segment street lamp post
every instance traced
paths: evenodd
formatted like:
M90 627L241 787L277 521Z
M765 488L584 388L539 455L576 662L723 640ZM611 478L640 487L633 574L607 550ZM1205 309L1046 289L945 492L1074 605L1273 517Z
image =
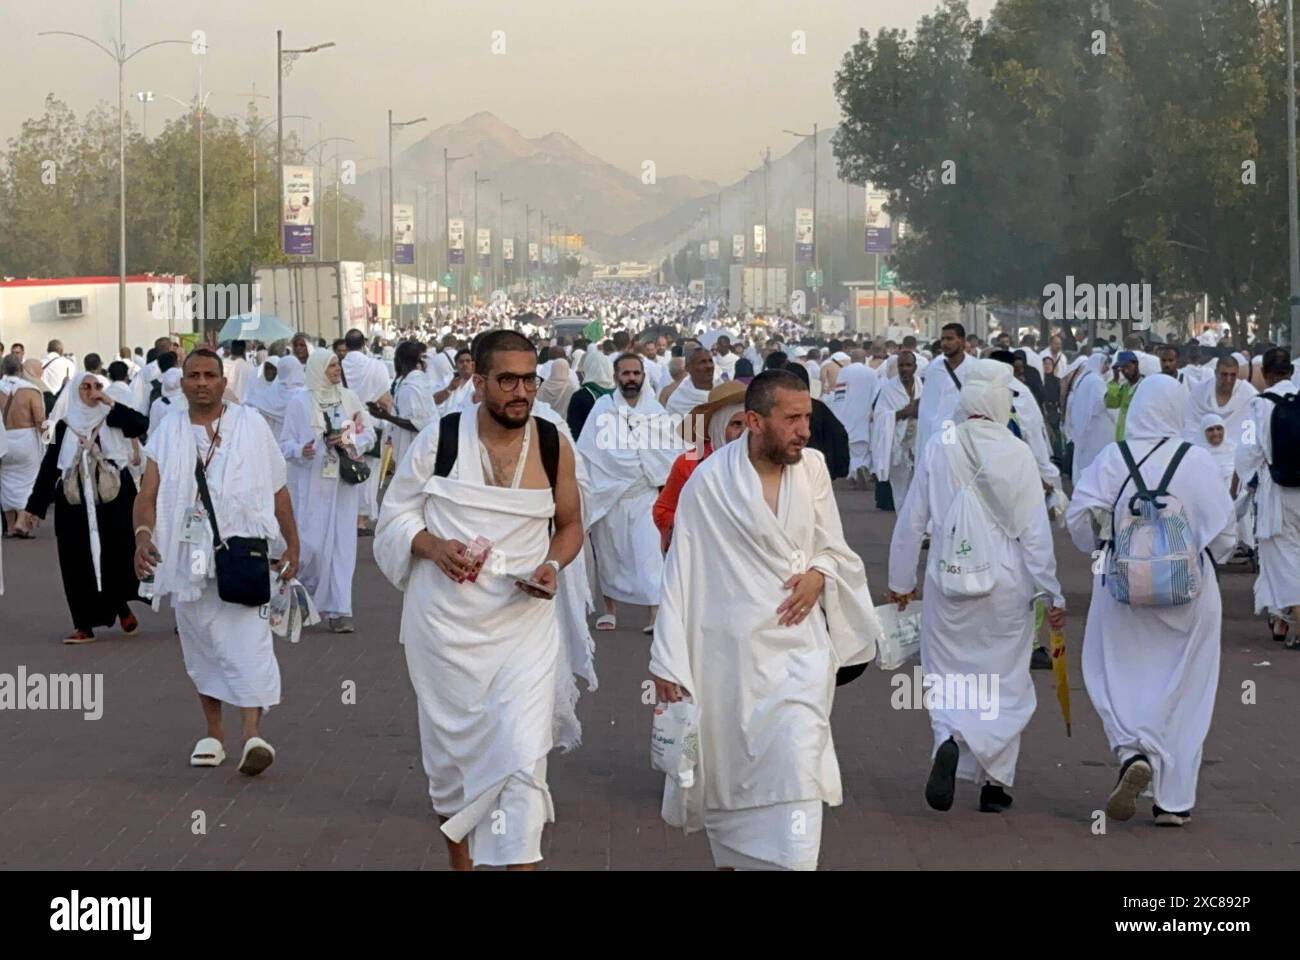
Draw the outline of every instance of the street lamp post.
M443 147L444 159L444 234L445 260L448 272L451 272L450 221L449 170L451 163L468 158L473 154L450 156L447 147ZM448 306L450 309L450 289L448 289Z
M147 142L147 112L148 104L154 101L156 95L151 91L137 91L134 95L137 100L142 103L142 136Z
M69 31L42 31L38 35L66 35L87 41L108 55L118 65L119 147L119 286L118 320L119 346L127 346L126 319L126 236L125 203L126 194L125 175L125 64L146 49L163 44L191 44L190 40L163 40L146 44L127 55L123 24L123 0L119 0L119 25L118 36L112 50L90 37Z
M351 138L339 137L328 137L320 140L304 150L304 155L308 155L313 149L317 150L316 175L316 181L318 185L322 182L321 171L323 163L323 149L325 144L333 142L339 142L356 143ZM316 262L323 262L323 230L322 232L322 242L316 245ZM339 207L336 189L336 260L338 245L338 217ZM338 177L338 157L336 153L336 182Z
M1295 65L1293 0L1287 0L1286 16L1287 38L1287 50L1288 156L1289 238L1290 282L1290 330L1291 352L1294 357L1300 349L1300 228L1297 221L1297 171Z
M504 253L505 249L504 243L505 239L504 228L504 212L506 204L515 202L515 198L507 198L502 191L499 195L499 231L498 242L501 246L501 260L500 281L498 285L494 262L494 288L505 289L509 284L509 280Z
M282 204L284 191L283 184L283 122L286 118L283 114L283 79L291 72L293 63L301 56L334 46L335 42L328 42L301 49L287 50L283 48L282 30L276 30L277 49L277 187L278 191L277 204ZM283 233L279 242L283 246Z
M531 205L525 204L525 239L524 249L525 259L525 274L526 290L527 296L531 297L532 293L531 243Z
M389 230L388 245L388 258L390 269L390 300L392 304L394 323L400 319L400 290L398 286L395 258L395 234L392 210L390 209L388 217ZM392 110L388 110L388 163L389 205L391 209L396 200L393 183L393 128L401 128L425 122L427 118L423 117L408 121L393 121Z
M310 120L310 116L302 115L287 115L283 117L276 117L270 119L253 131L251 138L253 214L253 233L255 238L259 231L258 218L257 150L258 140L262 132L273 123L279 123L285 119L297 119Z
M478 276L478 270L482 268L481 255L477 249L478 237L477 233L478 229L478 187L482 184L491 182L489 178L480 178L476 169L474 175L473 207L474 227L476 250L475 256L476 260L476 271L474 276ZM489 243L489 260L491 253L491 247Z
M818 270L820 241L817 224L818 153L817 135L818 131L818 124L814 123L811 135L788 130L782 132L795 136L812 138L813 163L813 196L812 200L813 242L813 269L815 276L821 272ZM812 316L816 316L820 300L820 276L818 276L819 286L813 287L813 297Z

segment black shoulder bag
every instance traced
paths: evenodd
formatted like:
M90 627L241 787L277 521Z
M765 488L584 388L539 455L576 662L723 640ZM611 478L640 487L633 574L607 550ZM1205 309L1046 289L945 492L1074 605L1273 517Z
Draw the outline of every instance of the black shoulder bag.
M225 602L249 606L259 607L269 602L271 597L269 544L266 538L232 537L223 540L220 535L202 461L196 457L195 475L201 500L207 513L213 536L214 555L219 598Z

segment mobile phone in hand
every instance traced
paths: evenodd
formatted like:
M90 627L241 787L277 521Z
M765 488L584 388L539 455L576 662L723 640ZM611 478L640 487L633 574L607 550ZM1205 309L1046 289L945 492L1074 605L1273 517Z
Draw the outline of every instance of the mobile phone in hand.
M555 588L532 579L516 577L514 579L516 584L534 589L553 597L555 593Z

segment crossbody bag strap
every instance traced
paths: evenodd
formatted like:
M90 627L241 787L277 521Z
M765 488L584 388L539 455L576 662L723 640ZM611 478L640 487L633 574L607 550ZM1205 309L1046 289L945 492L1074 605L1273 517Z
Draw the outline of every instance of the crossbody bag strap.
M204 468L201 460L196 455L195 476L200 497L208 516L213 538L214 550L219 549L222 543L216 518L216 512L211 499Z
M954 370L949 366L945 357L942 361L944 367L959 392L962 387L962 383L956 375Z

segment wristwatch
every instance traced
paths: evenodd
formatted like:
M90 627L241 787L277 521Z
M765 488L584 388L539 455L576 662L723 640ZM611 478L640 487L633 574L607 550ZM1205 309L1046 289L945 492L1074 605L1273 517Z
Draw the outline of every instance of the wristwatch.
M549 565L553 567L558 577L562 569L561 565L555 559L547 559L544 563L544 565Z

